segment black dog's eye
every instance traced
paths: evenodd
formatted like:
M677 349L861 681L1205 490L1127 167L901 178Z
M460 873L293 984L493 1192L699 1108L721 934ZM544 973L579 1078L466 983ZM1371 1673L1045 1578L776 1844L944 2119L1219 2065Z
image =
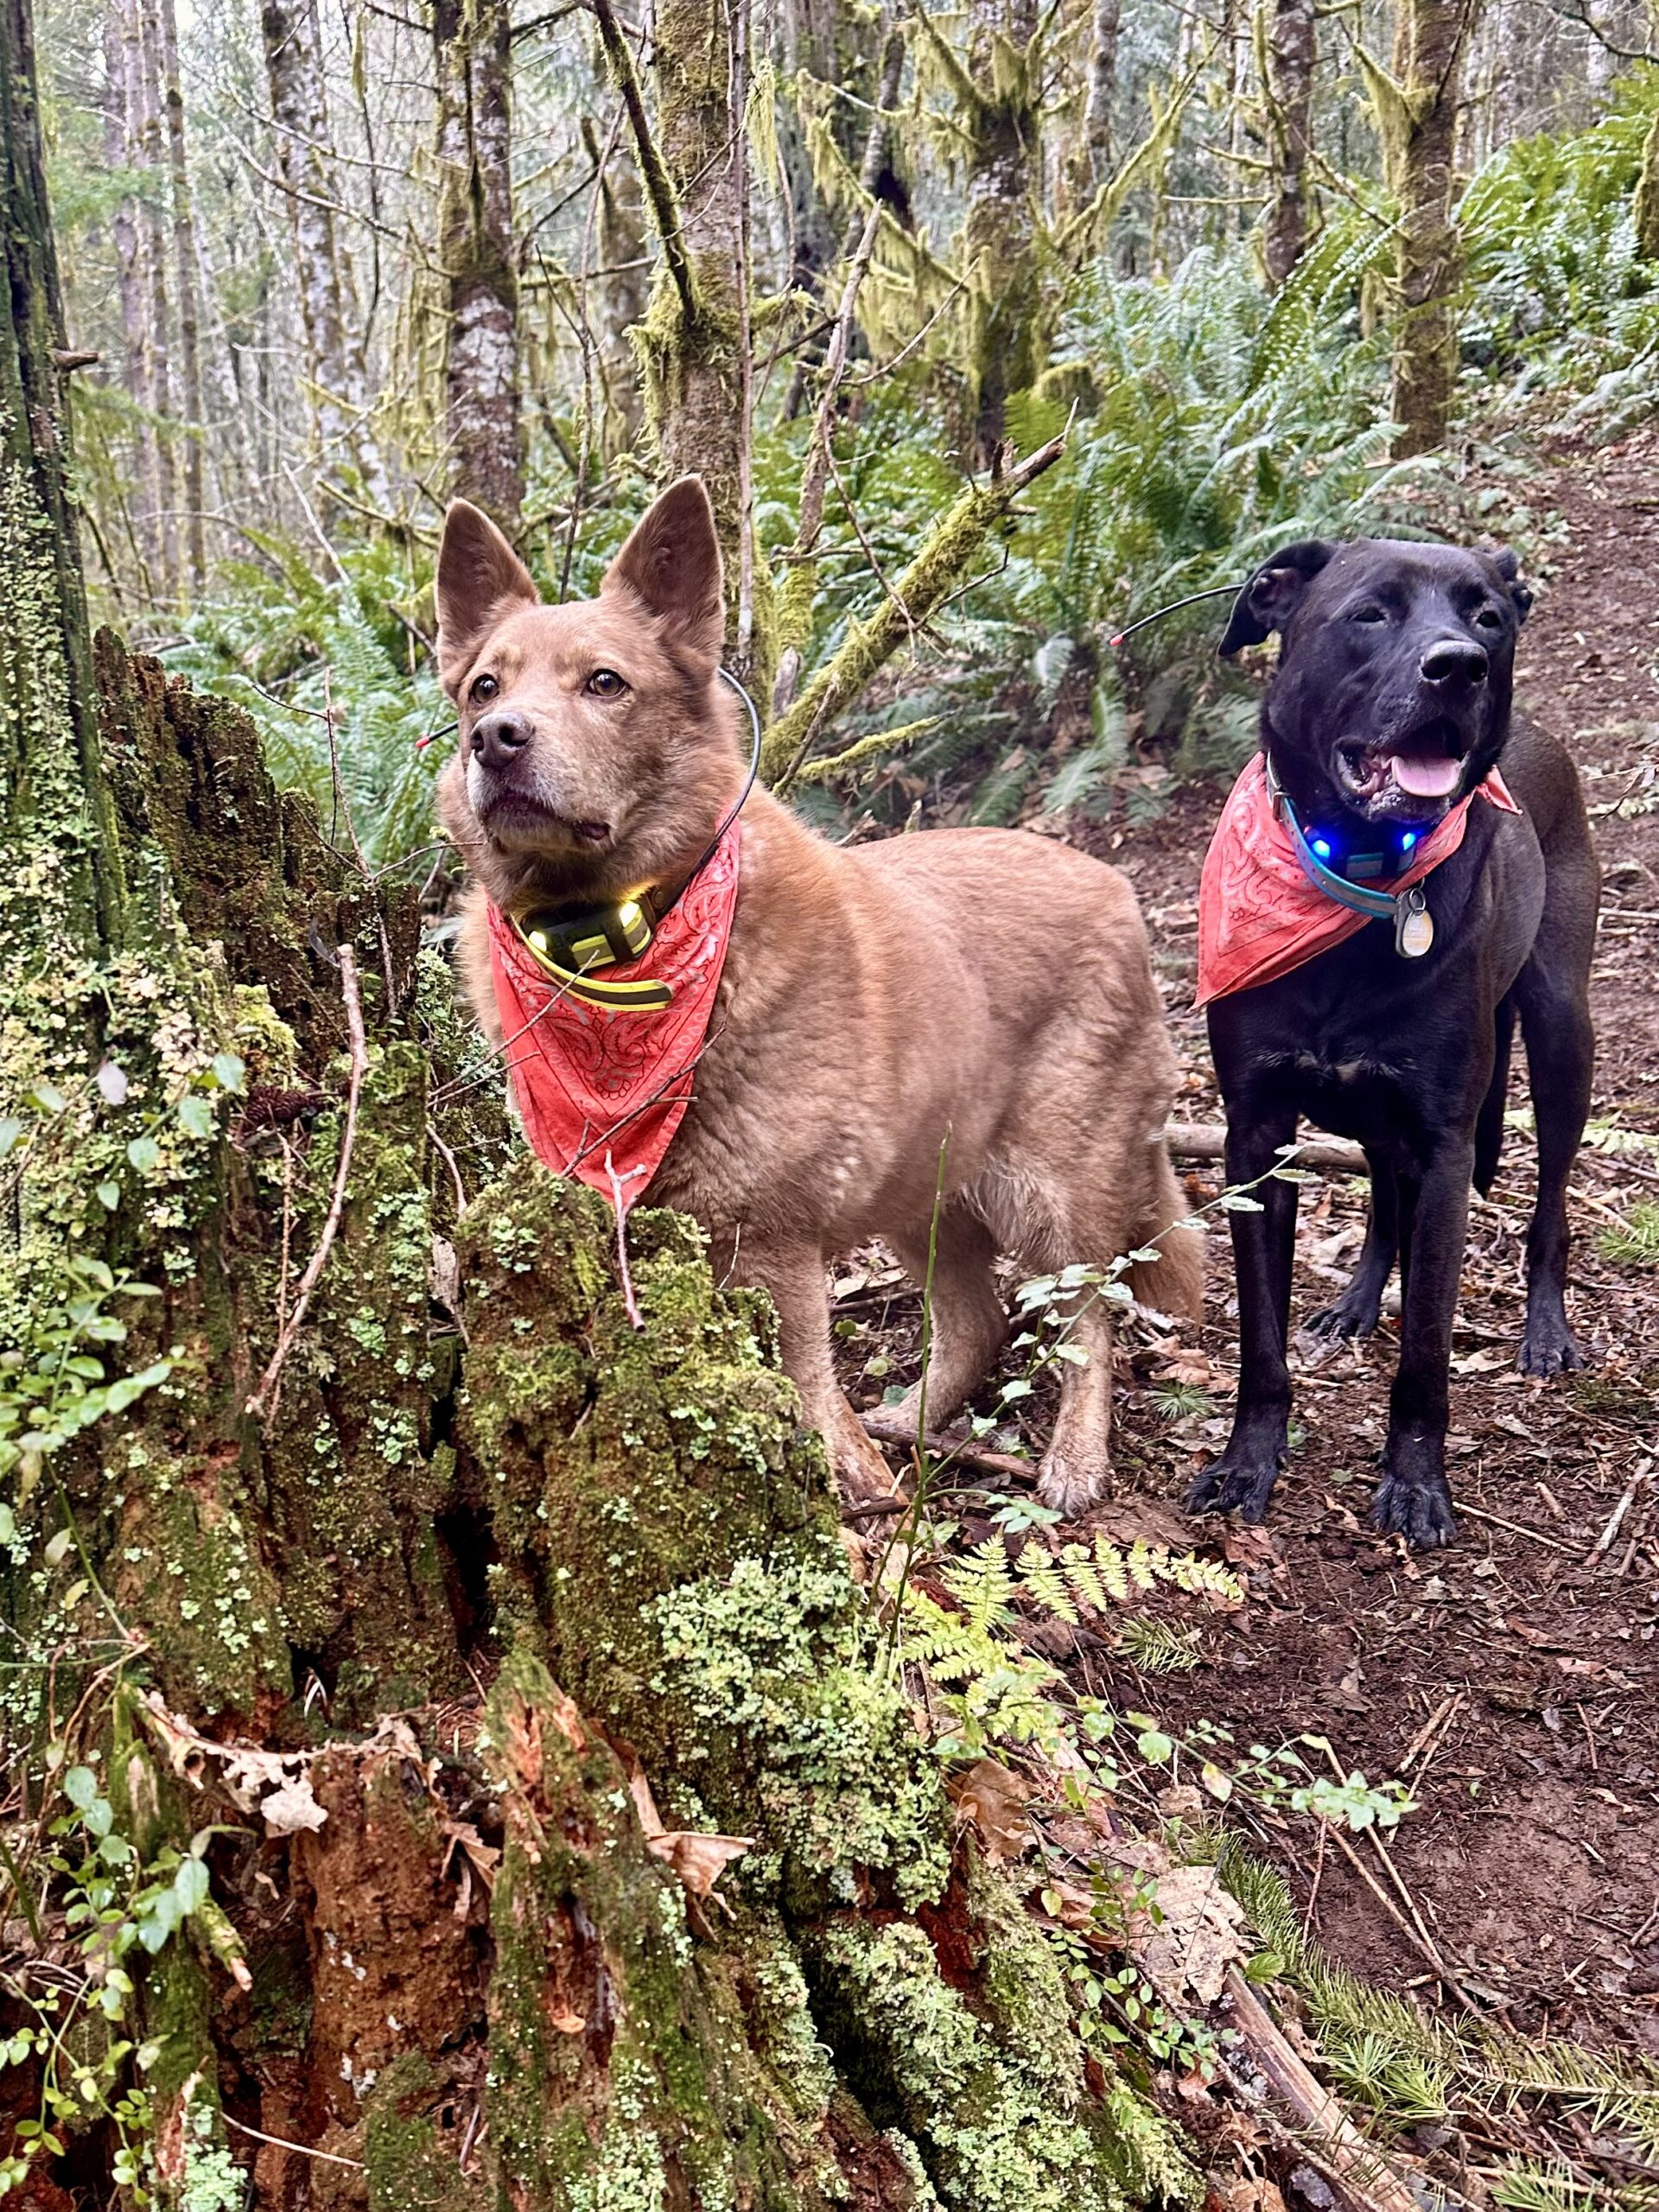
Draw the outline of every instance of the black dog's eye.
M473 701L481 703L491 700L499 694L500 688L499 680L492 675L483 674L476 677L470 687L469 696Z
M1354 610L1351 619L1356 622L1370 625L1385 622L1388 618L1385 610L1375 605L1367 604Z
M1503 617L1497 608L1489 605L1478 610L1473 619L1477 626L1491 630L1501 629L1503 626Z
M602 668L594 671L588 678L585 688L589 694L602 697L617 697L629 689L625 681L613 671Z

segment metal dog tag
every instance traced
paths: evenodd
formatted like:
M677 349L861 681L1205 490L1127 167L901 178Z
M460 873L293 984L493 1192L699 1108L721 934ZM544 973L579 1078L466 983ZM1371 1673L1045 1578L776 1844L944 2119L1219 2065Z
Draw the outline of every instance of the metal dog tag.
M1434 938L1434 925L1421 890L1414 887L1395 899L1395 948L1400 956L1414 960L1429 952Z

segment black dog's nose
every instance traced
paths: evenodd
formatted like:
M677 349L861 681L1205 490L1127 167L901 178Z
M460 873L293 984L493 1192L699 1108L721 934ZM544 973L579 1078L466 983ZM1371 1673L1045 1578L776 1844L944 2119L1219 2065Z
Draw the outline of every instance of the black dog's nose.
M519 715L506 709L482 715L473 728L470 742L473 753L488 766L500 766L529 742L531 734L528 721Z
M1489 669L1488 655L1480 645L1466 639L1444 639L1427 649L1420 662L1420 673L1427 683L1446 687L1473 686L1485 682Z

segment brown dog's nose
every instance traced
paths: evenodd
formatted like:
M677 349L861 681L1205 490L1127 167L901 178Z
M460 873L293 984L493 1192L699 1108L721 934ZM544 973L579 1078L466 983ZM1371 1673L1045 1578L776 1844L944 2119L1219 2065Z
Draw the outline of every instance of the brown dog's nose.
M1482 647L1470 640L1446 639L1430 645L1420 661L1420 673L1427 682L1446 688L1478 685L1485 681L1489 668L1488 656Z
M507 709L481 715L472 729L470 741L473 753L488 766L499 767L529 742L532 732L527 721L521 715Z

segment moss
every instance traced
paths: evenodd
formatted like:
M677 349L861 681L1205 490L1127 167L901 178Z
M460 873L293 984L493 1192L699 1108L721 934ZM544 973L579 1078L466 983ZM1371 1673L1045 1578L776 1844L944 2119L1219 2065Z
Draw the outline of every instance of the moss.
M468 1317L471 1351L461 1434L502 1508L497 1527L505 1557L511 1543L537 1589L550 1663L582 1707L632 1743L665 1792L665 1818L683 1806L817 1877L850 1880L855 1866L888 1873L906 1898L936 1894L945 1876L948 1820L935 1776L920 1755L900 1689L887 1682L834 1521L819 1440L802 1435L793 1392L760 1358L770 1333L753 1300L716 1294L696 1231L674 1217L641 1213L630 1219L632 1274L646 1328L635 1333L608 1284L602 1297L572 1264L573 1249L592 1258L611 1217L592 1192L563 1186L528 1161L468 1213L463 1251L478 1272Z
M932 1947L922 1929L901 1923L880 1928L845 1919L826 1929L816 1952L828 2014L838 2024L855 2086L872 2113L891 2112L917 2145L943 2202L963 2212L1126 2212L1130 2202L1114 2158L1084 2112L1081 2078L1058 2082L1052 2063L1002 2038L941 1975Z
M823 2158L746 2024L733 1971L735 1952L692 1941L680 1885L647 1854L623 1774L613 1754L595 1744L537 1661L511 1657L492 1695L482 1754L501 1797L505 1839L491 1910L497 1957L490 1990L489 2156L520 2203L571 2212L644 2212L667 2202L798 2212L822 2201Z
M363 2156L370 2212L463 2212L491 2203L494 2195L480 2165L470 2176L460 2165L462 2135L453 2092L447 2091L425 2057L413 2052L393 2061L381 2073L364 2105Z

